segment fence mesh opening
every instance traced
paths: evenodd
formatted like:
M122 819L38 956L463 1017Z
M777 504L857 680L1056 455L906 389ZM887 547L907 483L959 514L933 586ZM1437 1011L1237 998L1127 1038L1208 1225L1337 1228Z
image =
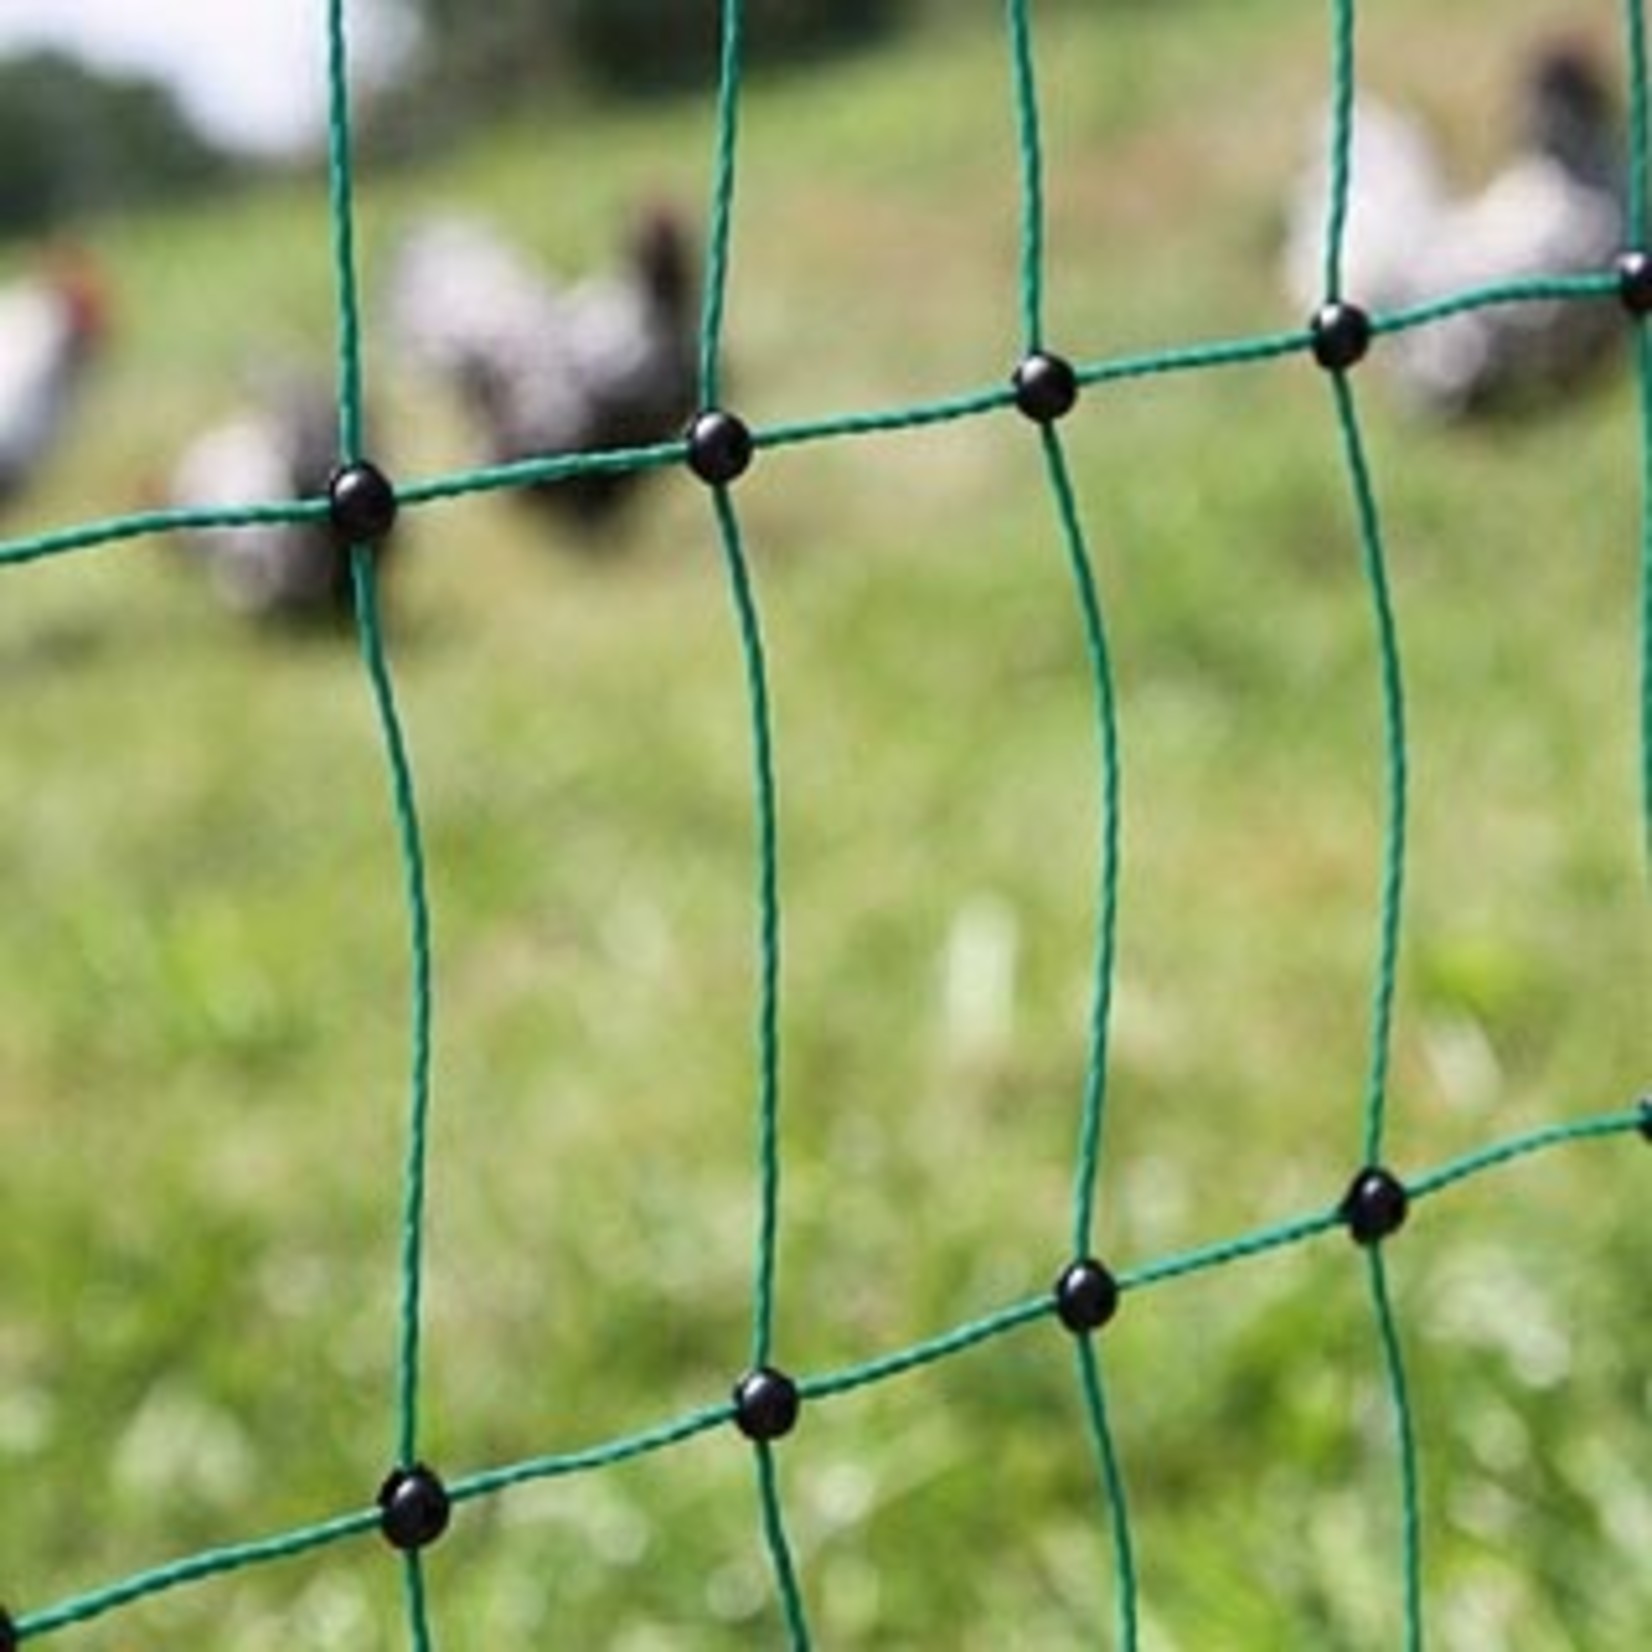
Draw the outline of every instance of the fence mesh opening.
M1389 1505L1392 1639L1421 1648L1428 1633L1428 1520L1421 1489L1419 1414L1449 1397L1415 1395L1407 1378L1407 1306L1388 1265L1418 1207L1553 1152L1628 1151L1652 1135L1652 1104L1628 1072L1619 1096L1434 1165L1408 1164L1389 1108L1417 748L1407 715L1405 623L1393 596L1385 547L1382 466L1370 453L1361 416L1361 366L1389 340L1467 313L1537 300L1622 308L1642 404L1638 752L1643 836L1652 865L1652 348L1648 338L1646 45L1639 0L1622 10L1630 119L1627 247L1608 268L1474 287L1408 310L1366 311L1341 276L1359 59L1355 0L1328 7L1324 83L1331 93L1322 308L1277 332L1176 343L1148 353L1109 357L1047 328L1043 120L1032 0L1006 0L1002 44L1019 167L1018 276L1003 304L1018 345L1012 360L984 364L979 381L933 401L766 423L748 420L723 360L737 243L745 41L739 0L724 3L711 175L709 258L698 354L699 413L681 439L596 454L559 454L424 477L387 477L375 465L364 421L366 296L358 286L347 7L331 0L320 19L330 71L330 216L337 314L338 472L327 494L226 510L168 509L81 523L0 545L9 568L196 527L330 521L349 544L361 665L378 723L401 866L410 988L406 1019L408 1080L402 1148L394 1389L381 1477L352 1505L282 1531L229 1533L223 1542L54 1601L40 1594L52 1581L0 1573L0 1647L48 1638L166 1592L346 1545L378 1545L399 1570L407 1639L417 1649L437 1645L441 1594L435 1557L449 1532L540 1484L702 1446L750 1457L755 1531L787 1641L811 1645L810 1578L788 1517L787 1453L806 1449L811 1423L851 1395L898 1380L921 1383L986 1346L1039 1339L1065 1346L1111 1564L1112 1622L1105 1643L1132 1649L1144 1640L1143 1558L1132 1519L1132 1466L1115 1424L1134 1402L1108 1381L1108 1336L1114 1324L1153 1314L1161 1287L1299 1247L1341 1247L1365 1298L1371 1361L1386 1395L1387 1482L1369 1492ZM616 1437L494 1464L440 1461L428 1394L426 1255L438 1097L431 1077L439 963L414 748L417 732L403 718L379 597L375 552L395 519L459 498L596 473L685 467L704 487L706 536L720 558L746 715L752 818L752 1235L747 1343L720 1392ZM1090 754L1083 768L1093 829L1087 1043L1073 1112L1066 1206L1028 1224L1043 1240L1015 1261L1023 1286L962 1321L827 1369L794 1368L780 1333L788 1110L785 1104L783 739L776 711L764 602L753 573L741 493L747 474L779 460L966 422L1023 447L1042 473L1048 519L1025 530L1044 539L1064 570L1090 676ZM1380 736L1366 1041L1341 1181L1259 1227L1156 1256L1116 1255L1101 1190L1113 1124L1112 1055L1119 917L1131 884L1123 805L1131 765L1091 527L1107 501L1087 499L1075 479L1067 432L1096 409L1168 375L1232 375L1280 364L1323 379L1351 555L1358 559L1373 664L1370 690Z

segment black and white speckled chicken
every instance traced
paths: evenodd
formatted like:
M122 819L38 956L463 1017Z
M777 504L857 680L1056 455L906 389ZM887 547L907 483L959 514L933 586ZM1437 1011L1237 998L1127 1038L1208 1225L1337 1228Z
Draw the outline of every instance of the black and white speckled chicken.
M1519 144L1513 157L1477 194L1454 195L1430 138L1416 121L1371 96L1355 104L1342 270L1347 299L1374 313L1410 307L1496 283L1609 271L1623 244L1625 218L1622 152L1613 103L1602 70L1581 43L1555 40L1534 50L1524 68L1519 90ZM1547 299L1482 306L1385 337L1381 354L1405 400L1421 411L1451 417L1536 403L1575 382L1606 359L1622 325L1611 302ZM1302 314L1316 307L1323 294L1329 168L1322 154L1304 177L1291 205L1284 261L1285 286Z
M0 506L22 493L60 438L83 377L107 333L107 300L103 277L88 255L75 250L50 255L38 272L0 287Z
M220 510L324 496L338 461L338 418L332 389L318 379L286 375L260 386L244 406L196 436L178 457L168 484L169 503L176 508ZM258 620L301 623L346 621L354 611L349 552L341 548L329 521L299 522L192 528L180 535L182 551L204 569L217 596L230 611Z
M628 238L621 269L562 286L487 226L469 219L439 217L416 227L403 243L389 276L387 306L393 341L408 359L447 384L476 432L486 463L650 445L680 435L695 405L698 256L690 234L675 212L654 206L640 214ZM541 485L530 492L586 529L601 527L637 484L638 471L587 474Z

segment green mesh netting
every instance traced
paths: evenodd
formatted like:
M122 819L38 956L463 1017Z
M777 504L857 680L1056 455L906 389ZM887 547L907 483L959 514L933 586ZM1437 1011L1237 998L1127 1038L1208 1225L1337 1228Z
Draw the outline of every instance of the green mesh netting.
M1139 1580L1126 1492L1130 1477L1110 1429L1104 1350L1112 1314L1162 1283L1331 1235L1353 1240L1367 1279L1376 1350L1390 1402L1397 1515L1393 1566L1403 1644L1418 1649L1425 1639L1425 1537L1419 1510L1416 1431L1406 1381L1401 1317L1385 1271L1385 1246L1415 1204L1533 1154L1608 1137L1652 1136L1652 1100L1546 1126L1402 1179L1385 1165L1389 1051L1405 894L1408 752L1401 636L1386 577L1379 494L1362 437L1352 351L1325 350L1316 328L1179 346L1144 355L1095 360L1058 356L1045 337L1042 163L1031 0L1006 0L1004 35L1020 155L1019 369L946 399L749 430L750 454L708 463L690 439L601 454L557 455L406 483L395 491L400 507L593 472L690 464L707 483L712 528L722 552L747 689L756 823L755 899L757 1188L749 1368L726 1397L591 1448L477 1469L425 1464L420 1403L433 959L416 787L378 614L372 546L352 548L359 646L379 718L405 877L412 982L393 1468L377 1498L299 1529L213 1548L62 1601L25 1607L29 1579L0 1576L13 1613L0 1616L0 1647L43 1638L155 1594L341 1543L389 1541L404 1568L407 1638L420 1652L434 1645L422 1553L467 1506L535 1481L599 1470L718 1431L752 1455L760 1528L790 1644L810 1645L807 1583L794 1558L776 1463L784 1439L812 1408L1038 1326L1069 1335L1113 1551L1117 1647L1139 1644ZM782 919L776 772L760 604L750 574L737 501L739 472L767 450L968 419L1005 421L1004 439L1038 442L1093 674L1096 829L1094 956L1087 1063L1076 1107L1068 1265L1056 1281L934 1337L842 1369L796 1373L777 1368L773 1334L782 1171L780 966ZM1320 362L1341 439L1354 531L1370 596L1385 758L1361 1162L1325 1204L1214 1244L1125 1266L1102 1260L1095 1191L1105 1146L1116 911L1123 874L1119 825L1122 765L1105 617L1059 425L1088 389L1147 376L1217 371L1285 356ZM346 7L333 0L325 8L331 96L331 215L337 291L339 440L345 464L362 459L361 319L356 276ZM722 347L737 184L743 53L740 0L724 0L711 210L711 246L699 351L702 407L722 412ZM0 546L9 565L188 527L325 520L330 500L315 497L212 512L182 509L97 521ZM1324 299L1340 304L1356 69L1356 0L1330 5L1331 167L1325 215ZM1369 336L1422 327L1465 309L1543 298L1588 305L1618 302L1623 278L1617 269L1468 290L1414 309L1368 316ZM1652 342L1642 321L1632 332L1643 405L1642 825L1652 852ZM1645 244L1648 126L1643 6L1628 0L1623 11L1630 85L1629 247Z

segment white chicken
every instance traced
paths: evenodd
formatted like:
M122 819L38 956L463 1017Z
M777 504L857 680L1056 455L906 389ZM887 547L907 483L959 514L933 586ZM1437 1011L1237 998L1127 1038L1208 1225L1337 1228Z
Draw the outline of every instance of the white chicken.
M483 224L464 218L436 218L415 228L401 247L388 279L387 307L393 342L406 357L447 384L475 429L486 463L612 450L661 442L680 434L696 403L697 256L689 234L674 212L656 206L641 214L630 236L621 270L563 287ZM637 471L583 475L541 485L530 492L589 529L604 523L637 483Z
M1453 195L1433 144L1416 121L1369 96L1355 102L1349 159L1349 192L1342 250L1342 289L1348 300L1373 313L1398 310L1502 282L1608 271L1622 248L1625 218L1622 166L1613 105L1601 71L1588 52L1575 42L1550 42L1534 52L1523 74L1518 151L1476 195ZM1405 400L1420 411L1451 417L1529 403L1576 380L1603 360L1620 325L1614 304L1589 300L1545 299L1486 305L1397 332L1384 340L1382 353ZM1323 299L1330 165L1322 152L1301 182L1290 208L1282 275L1291 298L1305 316Z
M166 491L174 508L216 510L316 498L325 495L338 460L338 421L332 392L323 382L306 377L286 377L261 385L244 406L195 437L178 457ZM308 623L347 620L354 610L349 556L326 519L314 521L191 528L180 536L181 549L206 571L215 594L230 611L261 621Z
M63 250L47 260L40 272L0 288L0 507L10 502L27 487L61 435L83 377L107 333L108 307L103 276L86 253Z

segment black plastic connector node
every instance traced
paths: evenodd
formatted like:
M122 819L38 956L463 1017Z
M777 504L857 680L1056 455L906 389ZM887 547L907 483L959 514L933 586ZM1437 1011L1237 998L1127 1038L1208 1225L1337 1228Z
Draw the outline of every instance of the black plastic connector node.
M1391 1172L1380 1166L1367 1166L1356 1175L1339 1208L1353 1238L1362 1245L1371 1245L1393 1234L1402 1226L1408 1213L1409 1197L1403 1184Z
M1028 418L1038 423L1049 424L1062 417L1075 406L1079 391L1077 376L1070 363L1058 355L1040 351L1029 355L1017 366L1012 377L1016 406Z
M422 1463L394 1471L386 1478L378 1494L381 1533L392 1546L403 1551L420 1550L435 1542L447 1529L451 1512L449 1495L438 1476Z
M1640 249L1629 249L1620 254L1616 264L1621 302L1630 314L1637 317L1652 314L1652 254Z
M1368 314L1358 306L1342 301L1327 302L1313 316L1310 323L1314 359L1326 371L1343 372L1353 367L1365 357L1374 332Z
M398 512L398 503L394 487L382 472L368 461L362 460L341 467L334 472L328 487L330 518L336 535L344 545L378 544L388 537Z
M754 455L754 444L749 428L735 415L720 409L706 409L697 414L689 426L687 435L689 467L699 479L711 486L726 486L746 471Z
M796 1424L801 1408L801 1399L795 1382L786 1374L771 1367L761 1366L746 1373L734 1387L735 1423L747 1438L757 1442L768 1442L786 1436Z
M1091 1258L1081 1258L1073 1262L1063 1271L1055 1286L1056 1312L1064 1327L1076 1335L1084 1335L1100 1329L1114 1317L1119 1301L1119 1288L1113 1274L1101 1263Z

